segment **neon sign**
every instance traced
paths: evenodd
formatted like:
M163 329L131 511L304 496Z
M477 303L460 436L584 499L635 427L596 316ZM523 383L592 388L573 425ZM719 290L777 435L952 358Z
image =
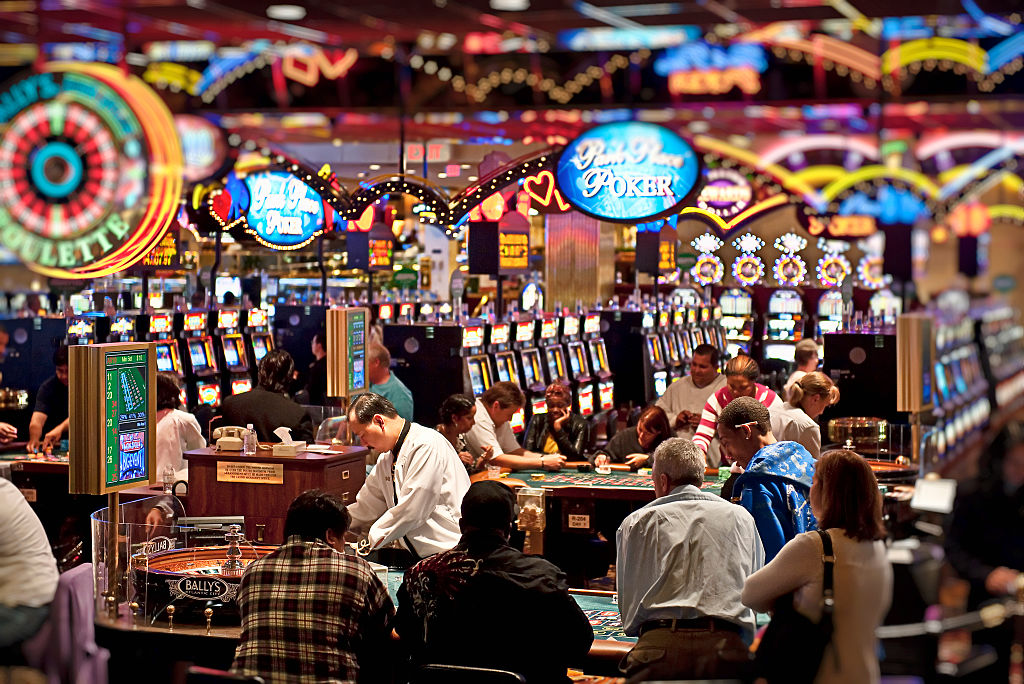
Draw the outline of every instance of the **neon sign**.
M572 207L564 199L558 189L556 189L554 175L547 169L537 174L526 178L523 184L523 188L527 195L535 200L544 207L550 207L552 200L556 201L559 211L565 211Z
M720 283L724 275L724 266L720 258L711 254L701 254L692 268L690 272L692 277L699 285L704 286Z
M628 223L644 222L677 212L695 187L700 169L698 157L692 147L672 131L653 124L642 122L625 122L600 125L582 134L566 147L557 161L555 175L557 188L571 205L581 212L600 220Z
M847 258L840 254L833 253L824 255L818 262L817 267L817 273L819 282L825 287L835 288L839 288L852 271L851 266Z
M391 269L393 262L393 241L388 239L371 239L368 241L369 253L369 266L370 270L382 270Z
M767 64L764 48L754 43L739 43L726 47L717 46L701 41L680 45L666 50L664 54L654 62L654 69L657 74L668 78L669 91L673 94L720 94L728 92L737 86L745 94L755 94L761 90L760 74L766 70Z
M355 63L358 57L358 50L351 48L343 52L332 49L329 54L320 48L314 48L308 52L299 48L292 48L286 53L281 64L282 74L286 77L309 87L314 87L319 83L321 76L329 80L334 80L344 77Z
M793 254L784 254L776 259L773 268L773 275L780 285L794 287L801 285L804 281L807 273L807 267L805 262L800 256Z
M876 255L866 255L858 261L857 272L858 276L864 286L870 289L881 289L886 284L886 280L883 270L883 257Z
M499 263L499 270L503 273L510 271L528 271L529 241L529 234L524 232L510 232L499 229L498 235Z
M227 150L227 146L223 134L219 128L202 117L191 115L175 115L174 120L181 141L185 166L183 175L187 182L199 182L214 175L224 163Z
M758 284L762 279L765 271L763 262L760 257L749 254L743 254L735 259L732 266L732 273L734 278L743 285L752 286Z
M887 186L879 188L874 199L863 192L854 192L840 203L838 214L845 216L855 215L872 217L884 225L904 224L911 225L920 217L928 214L928 209L925 204L918 196L906 189Z
M263 245L275 249L296 249L306 245L324 230L325 215L323 201L315 191L296 177L284 172L268 171L248 175L244 181L249 194L249 206L246 212L247 232L252 235Z
M710 212L724 219L728 219L740 213L749 206L753 196L753 192L750 183L744 175L732 169L718 168L705 171L706 182L698 197L697 204L700 208Z

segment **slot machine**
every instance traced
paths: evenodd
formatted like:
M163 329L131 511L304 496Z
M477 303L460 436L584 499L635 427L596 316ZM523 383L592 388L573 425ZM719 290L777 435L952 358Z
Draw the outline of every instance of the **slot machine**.
M824 358L824 334L843 332L844 326L844 302L841 292L834 290L827 290L818 301L816 335L819 346L819 357Z
M569 378L565 358L564 350L558 339L560 317L548 317L541 320L538 344L542 350L547 372L548 384L558 381L568 384Z
M520 386L526 396L526 403L529 414L546 412L546 406L544 398L546 383L541 353L535 342L535 332L537 328L537 321L530 319L520 321L515 324L515 340L513 347L517 351L522 371L522 382Z
M485 352L485 325L479 321L465 324L462 328L461 350L460 354L464 360L464 368L463 375L468 381L466 390L474 397L479 397L493 384L490 358Z
M383 327L383 343L390 353L394 368L414 397L414 420L423 425L436 425L438 408L445 398L456 393L469 393L471 384L468 376L467 363L463 355L463 327L458 325L423 323L403 324L393 323Z
M396 322L397 314L396 309L396 305L392 303L382 303L377 306L376 311L377 316L376 320L380 322L381 325L386 325Z
M869 309L878 326L891 326L895 325L897 316L902 315L902 301L900 297L894 295L892 291L887 288L883 288L872 295L869 301Z
M181 344L183 351L181 355L183 360L190 407L204 405L219 407L221 399L221 386L218 360L214 351L213 338L209 333L208 322L209 313L205 311L191 311L184 314Z
M251 379L256 381L259 363L268 352L274 349L274 341L270 329L268 312L264 309L254 308L243 313L244 319L241 323L245 342L247 361Z
M740 289L729 289L722 293L719 301L722 312L721 323L725 331L726 349L727 356L731 358L741 354L748 356L751 352L751 345L753 334L754 318L752 297L746 292Z
M110 332L110 319L99 313L88 313L68 318L66 338L68 346L85 345L105 341Z
M397 322L408 323L415 322L416 307L415 303L409 302L398 303L397 312Z
M681 377L684 373L684 361L675 336L672 329L672 314L667 308L658 311L658 333L664 354L664 360L668 373L668 384Z
M573 314L563 317L562 340L565 347L570 372L570 376L576 410L584 417L589 417L595 414L595 397L594 378L590 371L587 352L580 333L580 315Z
M599 411L608 411L614 408L614 391L613 374L609 369L608 356L601 330L601 315L597 313L587 313L583 319L583 329L582 334L589 358L597 393L596 406Z
M184 381L185 375L178 347L175 341L174 315L169 313L159 313L150 315L148 329L144 336L144 340L155 342L156 368L158 372L168 372L175 373L181 381L181 406L188 406L188 398Z
M693 354L692 342L687 329L687 318L688 310L683 306L678 306L672 311L673 321L671 333L674 336L676 345L684 365L683 371L684 375Z
M668 369L665 359L665 353L662 347L662 341L656 326L656 313L652 311L644 311L642 315L641 324L644 342L643 349L644 371L643 376L645 381L644 404L648 403L662 396L668 387Z
M805 318L802 297L794 290L779 289L772 293L768 303L768 311L765 318L763 353L764 359L773 359L790 363L794 363L796 343L803 339Z
M225 397L250 391L253 385L245 341L241 331L240 310L225 310L217 311L215 334L220 343L222 369L222 392Z
M521 374L518 360L510 344L511 330L511 324L507 322L499 322L491 325L487 349L490 354L496 373L496 381L521 383ZM525 408L520 408L510 421L513 430L517 435L525 429Z
M109 333L106 338L106 342L133 342L143 339L143 332L141 329L147 317L142 315L118 314L110 322L110 326Z

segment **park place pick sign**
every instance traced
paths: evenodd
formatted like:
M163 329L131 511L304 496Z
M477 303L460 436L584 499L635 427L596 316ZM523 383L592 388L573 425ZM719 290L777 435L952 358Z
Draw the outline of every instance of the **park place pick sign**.
M693 192L700 176L699 157L688 143L672 131L658 125L641 122L620 122L601 125L587 131L573 141L563 150L556 164L556 182L559 190L575 209L600 220L624 223L644 222L676 213Z

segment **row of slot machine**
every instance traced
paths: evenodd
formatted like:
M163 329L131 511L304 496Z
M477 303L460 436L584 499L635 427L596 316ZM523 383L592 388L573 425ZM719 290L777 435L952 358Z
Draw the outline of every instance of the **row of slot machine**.
M719 299L726 339L726 354L731 357L741 354L752 355L759 360L775 360L793 363L796 343L812 334L821 346L824 335L841 331L849 315L845 315L843 294L837 290L824 290L816 302L816 316L809 316L804 296L795 290L781 289L772 291L763 314L758 311L752 294L742 289L729 289L722 292ZM895 316L901 311L901 301L887 288L873 294L869 299L868 310L869 315L888 324L895 324ZM754 349L754 340L759 340L758 349ZM759 318L763 320L763 325L758 326Z
M191 410L203 405L218 407L223 397L250 391L256 381L259 362L274 346L267 311L258 308L249 310L226 309L217 311L197 311L145 314L119 313L112 317L90 314L76 316L68 319L67 338L69 346L102 342L123 342L150 341L155 343L157 371L175 372L182 380L182 402Z
M474 319L460 323L435 324L428 322L386 324L383 328L383 340L396 364L398 374L414 395L416 420L425 424L436 424L438 407L447 396L458 392L479 397L497 381L511 381L519 385L526 396L526 405L511 421L514 432L522 433L531 415L546 411L544 396L546 385L556 381L564 382L572 388L574 410L586 417L594 419L614 407L614 383L607 350L602 335L601 314L590 313L490 322Z

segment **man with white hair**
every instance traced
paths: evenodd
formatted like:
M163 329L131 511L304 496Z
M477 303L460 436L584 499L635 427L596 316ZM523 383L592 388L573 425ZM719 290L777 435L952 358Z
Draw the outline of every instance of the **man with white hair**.
M745 578L763 566L764 553L752 516L743 508L700 490L705 468L704 454L690 439L670 438L661 444L655 452L652 477L657 499L629 515L617 530L617 585L620 612L626 634L640 638L625 660L624 673L635 680L710 679L745 678L750 672L749 644L755 629L754 614L739 601Z

